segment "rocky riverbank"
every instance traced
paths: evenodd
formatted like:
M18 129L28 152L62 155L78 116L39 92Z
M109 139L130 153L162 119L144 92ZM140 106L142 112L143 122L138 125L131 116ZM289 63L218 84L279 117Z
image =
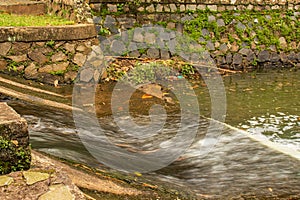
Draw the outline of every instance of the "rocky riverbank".
M79 164L70 165L65 162L59 161L37 152L33 150L32 157L31 169L27 171L15 172L5 175L0 176L0 191L1 199L6 200L22 199L39 200L53 199L62 200L81 200L85 199L89 200L98 199L160 199L189 199L194 197L183 196L175 190L164 188L163 186L150 184L142 181L142 178L132 176L132 177L119 174L113 174L100 170L97 172L92 169Z
M1 199L5 200L20 199L37 199L41 200L52 199L63 199L67 200L78 199L86 199L85 195L78 189L68 176L66 172L58 165L46 157L42 155L37 153L32 153L32 160L31 169L28 171L18 172L14 172L7 175L0 176L0 191Z

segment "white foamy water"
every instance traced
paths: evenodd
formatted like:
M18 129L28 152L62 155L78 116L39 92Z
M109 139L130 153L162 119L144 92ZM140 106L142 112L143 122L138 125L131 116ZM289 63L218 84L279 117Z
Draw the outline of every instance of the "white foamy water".
M291 115L279 112L275 114L269 114L263 115L259 117L254 117L250 119L243 123L240 123L238 127L252 134L252 135L266 138L271 141L284 147L295 150L300 152L300 116L296 115Z

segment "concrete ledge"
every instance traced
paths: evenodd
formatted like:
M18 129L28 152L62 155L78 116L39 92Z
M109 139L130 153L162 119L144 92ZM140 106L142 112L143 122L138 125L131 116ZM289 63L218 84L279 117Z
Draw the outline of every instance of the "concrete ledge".
M97 35L94 24L80 24L76 25L59 26L39 27L0 27L0 42L21 42L44 41L51 41L49 40L58 41L82 40L85 39L93 38L97 37Z
M40 2L24 0L23 1L21 0L15 1L9 0L11 1L1 1L0 4L0 11L3 11L9 13L27 15L42 15L46 13L46 5L44 2Z
M17 171L29 169L30 165L31 157L29 145L29 136L27 127L27 123L25 119L20 117L14 110L5 103L0 103L0 111L1 109L0 116L0 174L6 174L12 171Z

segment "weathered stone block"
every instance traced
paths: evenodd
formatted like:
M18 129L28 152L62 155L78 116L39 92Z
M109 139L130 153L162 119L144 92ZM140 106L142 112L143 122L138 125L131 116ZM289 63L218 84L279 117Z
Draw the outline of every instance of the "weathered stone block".
M280 57L279 54L278 54L275 52L271 52L270 57L270 61L273 62L279 62L280 61Z
M78 73L75 71L70 71L64 74L64 81L68 83L72 83L76 78Z
M160 51L157 49L153 48L149 48L147 52L147 56L150 58L156 59L160 57Z
M51 57L52 62L58 62L67 60L67 57L63 52L59 52L55 54Z
M64 47L67 51L71 53L75 53L75 44L67 43L64 45Z
M261 51L258 55L258 60L261 62L265 62L270 61L270 52L266 50Z
M3 42L5 43L0 43L0 55L5 56L9 51L11 47L12 46L10 42Z
M94 70L90 68L85 68L87 69L83 69L80 73L80 81L83 82L90 82L92 79L94 75Z
M117 6L117 5L112 4L108 4L107 7L108 7L108 11L111 12L117 12L118 11Z
M52 65L47 65L45 66L44 66L40 68L39 68L38 72L39 70L39 73L50 73L54 70L53 69Z
M28 56L30 59L41 64L43 64L49 61L48 57L44 55L41 51L38 50L40 49L35 49L35 50L29 53Z
M28 79L33 79L37 77L38 73L36 65L33 63L32 63L27 67L26 67L24 72L24 74L25 72L24 77Z
M83 66L86 60L87 56L81 53L76 53L73 59L73 62L79 66Z
M146 11L151 13L155 12L155 8L153 4L149 5L151 6L146 7Z
M163 12L163 6L161 4L157 4L156 8L156 12Z
M15 62L23 62L27 60L27 56L25 53L24 55L16 56L7 56L8 58Z
M126 47L124 43L120 41L116 40L114 40L113 42L112 40L111 49L111 50L114 55L118 55L119 56L126 52Z
M237 65L241 65L243 60L243 59L242 55L237 53L237 55L236 53L233 57L233 64Z
M11 48L11 52L13 52L13 55L22 55L27 53L31 45L31 43L25 42L16 42L15 44L14 42ZM16 31L17 34L20 31ZM30 37L35 37L31 35ZM4 34L3 34L4 36L6 35Z
M6 69L7 65L7 61L3 59L0 59L0 71L2 71Z
M166 50L162 50L161 49L160 54L161 59L165 60L170 59L170 52Z
M29 136L27 127L27 123L25 119L20 117L14 110L5 103L0 103L0 108L1 112L0 113L0 174L7 174L14 171L26 170L30 168L31 156L29 145Z
M140 52L137 50L133 50L135 51L129 52L129 56L132 57L138 57L136 58L140 57Z

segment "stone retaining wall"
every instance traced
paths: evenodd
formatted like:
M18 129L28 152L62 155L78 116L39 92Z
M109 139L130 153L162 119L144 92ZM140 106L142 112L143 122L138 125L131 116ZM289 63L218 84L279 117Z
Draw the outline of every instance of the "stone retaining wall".
M57 15L75 21L79 23L92 23L92 17L91 10L88 4L87 4L85 0L46 0L47 5L48 9L48 13Z
M0 28L0 71L51 84L70 83L76 78L78 70L85 63L87 55L91 52L92 46L107 39L112 35L119 37L121 32L139 27L146 27L150 24L159 25L170 30L182 33L186 33L207 51L218 67L228 69L250 71L262 67L278 68L285 67L300 67L300 29L299 25L300 15L299 8L300 0L290 1L281 0L263 1L228 0L216 1L154 1L156 2L138 0L130 1L117 0L101 1L91 0L90 5L93 10L94 15L92 20L94 24L78 26L27 28ZM83 0L47 0L49 12L69 18L75 18L79 22L89 21L90 9ZM131 49L126 47L126 51L118 56L129 56L143 58L168 59L178 54L155 48ZM115 43L111 43L111 48L115 48Z
M29 169L30 165L31 157L29 145L29 137L28 133L26 120L22 118L11 108L5 103L0 103L0 111L1 109L0 116L0 174L7 174L12 171L16 171Z
M149 13L183 13L187 11L203 10L208 9L213 11L236 10L255 10L286 9L299 10L300 6L300 0L157 0L153 1L147 0L133 0L129 1L123 0L90 0L90 4L93 9L97 11L106 10L106 12L117 13L123 12L134 13L140 13L144 12Z
M90 3L93 10L98 13L94 20L100 41L106 40L109 36L118 34L123 31L129 30L133 28L151 25L160 25L168 29L177 31L181 33L185 32L206 49L214 59L218 67L230 69L246 71L256 69L262 66L273 68L284 67L299 67L300 58L299 25L300 15L299 8L300 0L288 1L283 0L265 1L228 0L216 1L193 1L189 0L183 1L166 1L162 0L153 2L147 1L125 1L120 0L116 1L110 0L92 0ZM138 57L162 58L160 50L156 50L155 57L152 56L146 48L144 51L136 52L130 52L126 55ZM274 27L281 23L286 23L284 26Z
M21 28L1 28L0 32L4 33L0 36L0 71L14 75L20 75L27 79L31 79L50 84L67 83L71 83L76 77L78 68L82 66L85 61L87 56L90 51L92 46L97 43L95 30L93 25L76 25L74 26L59 27Z

